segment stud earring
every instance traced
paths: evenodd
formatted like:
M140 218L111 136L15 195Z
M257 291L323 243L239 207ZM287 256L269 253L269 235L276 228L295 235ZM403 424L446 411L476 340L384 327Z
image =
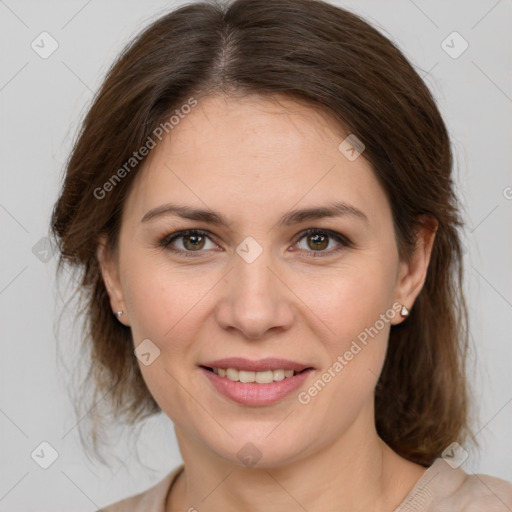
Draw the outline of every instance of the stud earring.
M119 311L118 311L115 313L118 319L120 319L123 313L123 311L121 310Z
M409 313L409 309L404 305L402 305L402 308L400 313L402 317L408 317Z

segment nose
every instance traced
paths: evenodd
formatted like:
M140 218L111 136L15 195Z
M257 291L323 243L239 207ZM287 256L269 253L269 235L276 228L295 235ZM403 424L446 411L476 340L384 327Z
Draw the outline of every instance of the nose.
M269 250L265 250L255 261L249 263L235 253L233 260L233 267L224 280L221 298L216 309L217 321L222 328L229 331L238 332L248 339L262 339L270 330L274 333L286 330L292 326L294 319L293 294L287 286L276 265L272 260Z

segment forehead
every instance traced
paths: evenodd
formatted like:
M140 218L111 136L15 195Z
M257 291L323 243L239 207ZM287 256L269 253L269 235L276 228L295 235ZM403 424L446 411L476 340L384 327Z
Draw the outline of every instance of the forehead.
M238 98L215 96L196 101L197 105L179 120L147 157L134 182L128 200L131 207L127 209L141 218L148 209L171 201L204 207L250 218L254 211L279 213L294 206L307 207L342 200L364 210L368 217L382 215L382 209L388 209L386 197L369 164L362 156L351 162L339 149L339 145L347 136L342 127L326 114L306 104L282 97L269 98L257 96Z

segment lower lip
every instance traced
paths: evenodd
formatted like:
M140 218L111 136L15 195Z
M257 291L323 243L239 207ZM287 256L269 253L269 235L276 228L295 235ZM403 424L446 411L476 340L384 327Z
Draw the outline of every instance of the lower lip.
M225 377L221 377L213 372L200 367L202 371L218 391L228 398L240 404L251 406L262 406L272 404L277 402L299 388L314 370L308 369L291 377L284 378L283 380L265 384L253 383L245 383L232 381Z

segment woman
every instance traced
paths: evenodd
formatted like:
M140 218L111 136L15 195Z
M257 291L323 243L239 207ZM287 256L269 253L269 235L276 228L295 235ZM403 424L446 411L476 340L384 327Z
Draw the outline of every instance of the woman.
M81 268L97 394L107 394L114 412L134 422L162 410L173 422L184 464L148 491L103 509L109 511L327 510L356 511L512 510L512 485L487 475L468 475L459 467L468 455L463 445L470 437L465 366L467 316L462 289L461 222L451 176L452 159L447 129L427 88L397 47L361 19L342 9L314 0L238 0L223 7L206 3L190 4L158 19L125 50L111 70L86 117L71 157L51 223L64 261Z

